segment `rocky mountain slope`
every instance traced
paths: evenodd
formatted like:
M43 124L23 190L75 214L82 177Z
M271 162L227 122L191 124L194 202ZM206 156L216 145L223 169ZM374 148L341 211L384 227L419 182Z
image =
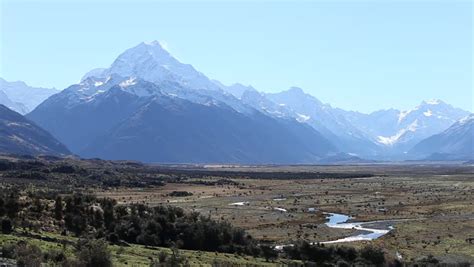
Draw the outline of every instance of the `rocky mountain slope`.
M70 153L66 147L58 141L50 134L22 116L21 114L11 110L4 105L0 105L0 153L24 154L33 155L45 154L50 155L66 155Z

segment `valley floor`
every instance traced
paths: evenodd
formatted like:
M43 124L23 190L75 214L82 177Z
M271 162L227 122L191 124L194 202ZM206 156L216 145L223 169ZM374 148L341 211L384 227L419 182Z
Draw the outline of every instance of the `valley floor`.
M27 157L1 156L0 161L0 177L1 207L15 210L12 214L3 209L0 243L3 249L23 239L43 250L59 249L72 259L78 255L77 247L81 242L77 237L102 239L106 233L113 263L119 266L147 266L163 252L171 255L171 249L138 244L151 244L135 239L125 241L111 235L122 234L120 228L104 228L107 204L113 202L111 220L116 226L127 225L141 218L132 216L131 208L147 210L142 214L165 214L165 207L154 209L148 207L169 205L182 208L186 212L195 211L216 223L230 222L232 226L242 228L253 237L262 253L232 254L185 250L179 250L191 264L226 266L288 265L291 257L279 257L274 263L247 255L268 256L264 253L265 245L281 247L303 240L310 243L325 242L367 233L360 230L329 227L326 223L330 212L351 216L349 222L375 222L365 228L392 229L388 233L374 240L327 244L323 246L353 247L361 251L369 244L384 252L387 261L418 262L430 256L447 263L474 263L474 166L465 164L447 165L425 164L411 165L391 164L327 166L225 166L145 165L136 162L68 159L49 157ZM87 232L75 234L74 218L80 223L85 214ZM171 222L176 224L185 222L191 228L194 222L166 219L161 225ZM183 241L177 231L171 240ZM165 235L169 232L154 231ZM103 215L95 218L96 212ZM143 220L137 225L145 225ZM95 222L103 223L96 227ZM167 243L167 247L175 246Z
M429 165L425 166L405 165L376 165L372 166L320 166L236 167L210 166L205 171L215 171L216 175L209 175L204 178L189 179L181 183L169 183L160 188L100 190L96 192L99 196L111 197L122 203L144 203L148 205L168 204L199 212L217 219L229 220L233 225L246 229L253 237L275 245L290 244L298 238L314 242L330 241L355 234L356 230L328 228L325 224L326 212L348 214L358 221L390 220L394 228L390 233L374 241L361 241L342 244L356 247L371 244L384 249L390 257L411 261L431 255L446 262L474 262L474 244L467 242L467 238L474 238L474 167L458 165ZM207 185L222 179L220 171L269 172L294 172L296 177L283 179L276 174L274 178L259 179L244 177L231 179L238 184ZM298 179L298 172L345 173L370 173L374 176L356 178ZM193 195L181 197L169 197L172 191L186 191Z

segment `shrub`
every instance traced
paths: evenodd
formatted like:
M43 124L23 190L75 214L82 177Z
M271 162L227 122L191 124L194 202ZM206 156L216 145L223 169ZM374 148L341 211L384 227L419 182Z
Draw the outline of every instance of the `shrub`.
M46 262L51 262L56 264L63 263L68 260L63 250L54 249L49 251L48 250L45 254L44 252L44 258Z
M42 260L43 256L40 248L34 245L27 244L26 242L19 242L16 248L15 254L16 254L17 265L20 267L40 267L41 265Z
M169 196L174 197L181 197L192 196L193 194L189 192L185 191L171 191L173 192L169 193Z
M377 265L384 265L382 264L386 262L385 261L384 253L381 249L375 248L371 246L366 246L361 250L360 255L363 259L370 263Z
M10 244L6 244L2 245L1 249L2 257L7 258L13 259L15 256L16 245L9 243Z
M272 247L267 245L263 245L259 248L261 248L262 255L266 260L267 261L275 259L278 257L278 252Z
M173 267L190 266L189 262L180 252L177 248L172 248L172 253L169 257L165 251L160 252L159 257L158 255L158 260L152 259L150 265L150 267Z
M102 240L80 240L77 247L76 256L81 266L92 267L98 266L105 267L111 267L112 265L111 255L106 242Z

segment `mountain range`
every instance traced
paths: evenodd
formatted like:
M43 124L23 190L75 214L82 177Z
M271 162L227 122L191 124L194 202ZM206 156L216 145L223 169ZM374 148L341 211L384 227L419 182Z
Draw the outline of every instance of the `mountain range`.
M292 117L298 121L306 123L321 133L341 151L353 155L369 158L396 160L410 158L409 151L412 147L422 140L445 130L457 121L469 115L469 112L454 107L439 100L432 100L424 101L411 110L403 111L393 109L376 111L369 114L344 110L332 107L328 104L324 104L312 95L306 93L300 88L294 87L278 93L261 93L249 86L243 93L239 93L241 101L271 116L284 117ZM234 94L230 89L229 93Z
M27 116L49 131L76 153L84 157L98 157L110 159L131 159L149 162L165 162L172 163L181 162L194 163L217 162L252 163L311 163L336 150L329 141L312 128L293 120L273 118L251 109L239 112L224 103L211 98L194 93L191 101L166 92L171 87L173 92L190 90L175 84L171 85L167 82L158 84L149 82L139 78L124 78L114 74L107 78L88 77L79 84L70 87L48 99Z
M190 65L179 62L156 42L142 43L125 51L107 68L94 69L84 75L80 83L72 85L44 101L26 116L62 142L74 153L84 157L99 157L109 159L133 159L147 162L234 163L312 163L333 161L339 159L363 162L361 158L391 160L416 159L431 156L434 152L416 148L427 140L460 123L471 113L454 107L439 100L424 101L411 110L403 111L392 109L378 111L368 114L340 109L324 103L300 88L294 87L278 93L265 93L241 84L227 86L206 76ZM452 154L458 151L445 151L440 144L440 152ZM473 154L471 145L470 152L459 157L468 158ZM472 134L466 136L472 140Z

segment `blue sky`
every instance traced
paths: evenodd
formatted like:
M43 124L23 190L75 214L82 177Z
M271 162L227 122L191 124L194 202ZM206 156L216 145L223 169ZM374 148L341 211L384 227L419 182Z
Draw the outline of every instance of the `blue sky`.
M96 67L107 67L124 50L143 41L159 40L165 44L170 52L182 62L189 63L211 78L219 80L226 84L237 82L249 84L262 91L273 92L284 90L292 86L298 86L325 102L341 108L366 112L389 107L410 109L424 99L439 98L458 107L473 111L473 24L472 20L473 6L471 1L278 1L205 2L161 1L39 1L1 0L1 18L0 76L8 80L23 80L32 85L62 89L78 81L85 72Z

